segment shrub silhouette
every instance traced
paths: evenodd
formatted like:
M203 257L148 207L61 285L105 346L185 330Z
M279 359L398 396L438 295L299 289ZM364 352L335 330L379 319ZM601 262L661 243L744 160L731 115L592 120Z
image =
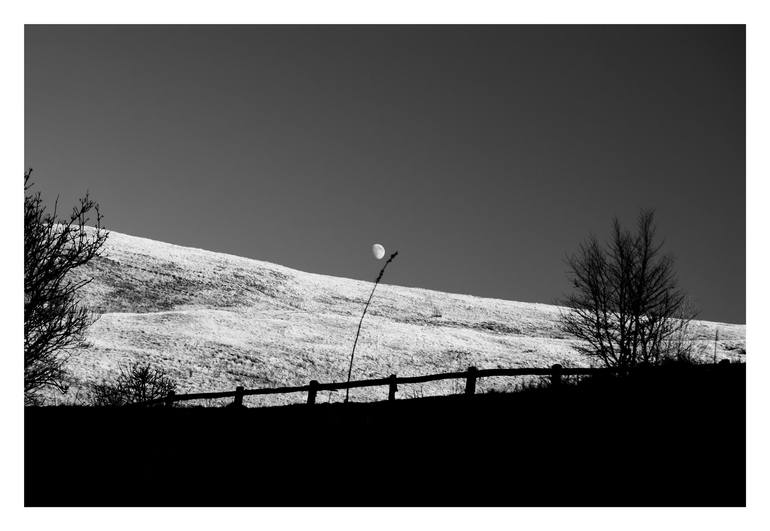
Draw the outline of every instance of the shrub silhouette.
M97 406L115 407L148 401L166 397L170 392L176 390L176 383L168 377L164 369L154 368L149 364L134 363L131 367L123 367L114 383L104 383L93 386L92 391L92 405Z

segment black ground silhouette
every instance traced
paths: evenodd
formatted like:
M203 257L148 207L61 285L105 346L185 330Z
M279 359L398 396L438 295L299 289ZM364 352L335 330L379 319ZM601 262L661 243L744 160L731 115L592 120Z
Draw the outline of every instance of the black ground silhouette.
M27 408L25 418L25 503L29 506L223 506L745 506L745 365L719 367L650 369L625 378L594 379L577 386L564 385L558 390L543 388L518 393L398 400L394 402L303 405L256 409L220 408Z

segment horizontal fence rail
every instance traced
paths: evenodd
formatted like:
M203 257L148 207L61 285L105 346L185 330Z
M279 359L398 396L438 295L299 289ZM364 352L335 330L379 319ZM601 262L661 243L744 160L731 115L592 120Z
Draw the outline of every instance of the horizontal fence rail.
M556 387L560 385L563 376L583 376L629 372L629 369L606 368L564 368L559 363L548 368L510 368L478 369L470 366L466 371L414 376L400 376L392 375L388 377L344 382L321 383L313 379L308 385L270 388L248 389L239 386L233 391L176 394L172 391L166 397L130 405L139 406L164 405L170 407L176 402L206 399L234 398L232 406L238 407L243 405L243 396L282 394L308 392L307 404L315 404L318 391L329 391L367 387L388 386L389 390L388 397L389 402L395 400L399 384L417 384L443 380L466 379L465 395L474 395L477 379L485 377L514 376L545 376L550 378L551 387ZM729 365L729 360L724 359L718 365ZM715 365L703 365L699 367L712 367Z

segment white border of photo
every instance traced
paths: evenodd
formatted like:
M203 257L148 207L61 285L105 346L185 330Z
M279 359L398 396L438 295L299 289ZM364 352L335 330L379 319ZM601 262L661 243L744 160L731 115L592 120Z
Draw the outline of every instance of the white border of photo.
M767 2L646 0L642 2L594 1L545 1L511 2L476 0L472 2L401 0L374 3L357 1L300 1L268 2L219 0L215 2L142 0L128 2L31 0L4 4L0 50L3 68L2 98L3 140L0 144L3 172L0 210L6 244L2 262L2 339L2 411L0 517L4 529L87 530L185 529L226 530L232 528L340 530L417 529L527 529L613 530L689 529L693 530L770 529L768 481L770 477L768 427L770 339L762 330L770 320L767 265L770 261L768 246L770 168L768 152L770 38ZM239 23L324 23L347 24L368 23L545 24L639 24L664 23L747 24L747 188L748 468L748 508L729 509L661 508L489 508L485 509L385 508L302 508L182 509L178 508L44 509L23 507L23 413L22 364L23 292L22 185L24 126L23 48L25 24ZM52 489L67 489L66 477ZM726 184L739 176L725 176Z

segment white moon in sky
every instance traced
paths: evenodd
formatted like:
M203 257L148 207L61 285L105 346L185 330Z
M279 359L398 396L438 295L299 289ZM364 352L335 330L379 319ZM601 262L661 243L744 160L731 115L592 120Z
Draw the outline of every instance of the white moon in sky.
M379 260L383 258L385 254L385 250L383 246L379 244L374 244L372 247L372 252L374 256L377 260Z

